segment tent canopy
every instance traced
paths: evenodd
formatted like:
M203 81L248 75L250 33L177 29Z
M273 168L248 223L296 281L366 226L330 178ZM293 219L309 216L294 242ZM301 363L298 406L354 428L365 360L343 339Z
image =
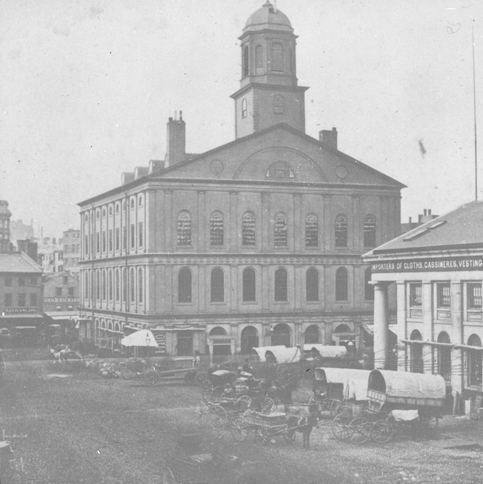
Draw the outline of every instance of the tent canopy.
M315 379L323 382L327 384L332 383L336 383L345 384L347 380L360 381L365 381L367 384L371 371L371 370L356 369L350 368L322 368L320 367L315 369Z
M139 330L127 336L120 341L123 346L134 347L160 347L156 341L152 332L148 330Z
M369 390L372 390L383 393L389 397L403 397L427 399L445 399L446 395L446 386L444 378L439 375L431 375L415 373L384 370L372 370L369 379Z

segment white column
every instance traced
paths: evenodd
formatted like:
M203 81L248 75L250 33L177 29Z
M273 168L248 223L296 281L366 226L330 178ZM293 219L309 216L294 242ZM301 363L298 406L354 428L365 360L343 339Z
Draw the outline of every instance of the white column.
M388 312L388 300L387 291L388 283L384 282L376 282L374 285L374 365L375 369L384 369L386 365L388 348L388 327L389 323Z
M433 341L433 318L432 289L433 287L431 282L423 282L422 287L422 298L423 320L423 332L422 337L423 341ZM429 345L423 345L422 351L423 353L423 373L432 373L432 347Z
M464 344L462 326L462 298L461 281L453 281L451 284L451 317L452 323L451 342L454 344ZM457 392L461 395L463 387L464 370L463 363L463 352L453 348L451 356L452 363L451 380L451 384L453 392Z
M408 339L407 330L406 300L405 282L403 281L398 281L396 286L397 296L397 329L398 343L403 339ZM404 350L398 348L397 361L398 371L406 371L407 347L401 343L397 345L400 348L404 347Z

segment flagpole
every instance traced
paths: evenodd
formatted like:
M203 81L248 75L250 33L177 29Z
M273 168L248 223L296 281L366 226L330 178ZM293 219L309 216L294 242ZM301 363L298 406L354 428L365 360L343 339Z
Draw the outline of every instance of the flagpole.
M478 181L477 158L477 121L476 98L476 86L475 63L475 53L474 30L474 23L472 26L472 49L473 71L473 86L474 108L474 138L475 160L475 201L479 200L478 199Z

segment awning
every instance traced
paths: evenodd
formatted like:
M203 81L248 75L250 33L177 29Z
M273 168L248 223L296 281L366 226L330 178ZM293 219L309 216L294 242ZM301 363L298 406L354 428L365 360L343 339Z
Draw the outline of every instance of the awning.
M16 329L37 329L37 327L35 326L15 326Z
M455 345L454 347L457 349L470 350L483 352L483 347L466 345L460 344L462 345Z
M299 348L295 347L288 348L282 345L277 346L256 347L252 348L252 352L255 352L259 358L260 362L266 362L267 356L271 357L275 359L277 363L285 363L298 362L300 359L300 352Z
M317 344L303 344L303 348L305 352L310 352L312 349L316 349L320 353L321 357L328 358L333 358L345 356L348 354L347 348L344 346L337 346Z
M39 314L30 314L27 313L23 314L5 314L4 316L0 316L1 319L42 319L43 321L43 316Z
M368 325L370 324L362 324L361 326L364 331L368 334L370 335L374 335L374 324ZM396 336L396 333L389 328L388 327L389 332Z
M140 347L160 347L156 341L152 332L151 331L142 329L125 337L121 341L122 346L127 346L131 347L133 346Z
M407 344L417 344L433 346L445 347L449 347L450 348L455 347L455 344L451 343L435 342L431 341L413 340L400 340L400 342Z
M57 328L62 326L59 324L50 324L49 327Z

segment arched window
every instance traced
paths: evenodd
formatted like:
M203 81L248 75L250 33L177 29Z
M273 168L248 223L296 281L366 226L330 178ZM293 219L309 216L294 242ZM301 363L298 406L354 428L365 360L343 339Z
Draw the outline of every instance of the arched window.
M244 302L254 302L256 299L256 274L254 269L249 267L244 269L243 274L243 295L242 297Z
M119 301L120 299L120 275L119 270L120 269L116 268L115 273L115 297L116 301Z
M130 205L131 209L134 209L135 207L135 202L134 198L131 198Z
M306 275L306 301L312 302L315 301L319 301L319 275L318 270L312 267L307 270Z
M113 210L112 206L109 206L109 215L112 215L113 214Z
M222 327L216 327L212 329L209 334L210 337L215 336L227 336L227 334L226 330Z
M140 195L138 199L138 207L142 207L143 205L143 197Z
M124 268L122 270L122 277L123 275L122 283L123 289L122 287L123 295L123 302L127 302L127 279L127 270L128 269Z
M438 372L447 382L451 382L452 364L451 366L452 351L450 346L437 346L437 364ZM439 334L437 342L450 345L450 338L448 334L444 331Z
M88 222L89 220L89 215L87 212L85 215L85 222Z
M85 299L88 299L89 297L89 275L87 271L84 274L84 291Z
M255 60L256 68L263 68L263 47L260 45L259 44L256 48L255 55Z
M219 268L215 268L211 273L211 302L224 302L224 272Z
M291 332L290 328L287 324L281 323L276 325L273 329L272 338L271 337L272 346L285 345L283 346L290 347L291 345Z
M192 303L192 276L191 271L187 268L183 268L179 271L178 278L178 302L183 303Z
M249 354L253 348L259 346L259 336L258 331L255 327L251 326L246 326L241 333L241 354Z
M423 350L422 344L418 343L412 343L410 346L410 371L414 373L424 373ZM422 336L418 330L414 330L410 336L410 340L417 341L422 341Z
M295 177L294 173L290 165L283 161L279 161L274 163L268 168L266 176L267 178L286 179L294 179Z
M348 301L348 273L347 269L343 267L339 267L336 272L335 289L336 301Z
M320 334L319 329L317 325L310 325L305 331L305 338L304 343L307 344L318 344L320 340Z
M273 113L276 114L284 114L285 101L283 96L281 95L275 95L273 98Z
M113 284L112 277L113 279L112 269L109 269L108 276L108 298L111 302L112 299L113 293Z
M367 215L364 220L363 228L364 234L364 248L372 248L376 246L376 218L372 215Z
M216 211L212 213L210 220L210 244L213 246L223 246L224 242L224 226L223 213L219 211Z
M365 300L368 301L374 301L374 287L371 283L371 270L372 269L368 268L365 271Z
M255 246L256 244L255 218L255 214L250 211L243 213L242 222L242 246Z
M275 216L274 227L274 247L287 247L288 242L287 225L287 219L284 213L280 213Z
M135 288L135 270L136 269L132 268L130 270L130 301L131 303L135 303L135 295L136 297Z
M282 44L278 43L273 43L271 50L271 71L282 72L284 71L284 48Z
M469 349L466 351L467 359L467 380L468 386L475 386L481 388L482 384L482 350L477 350ZM475 334L474 334L469 337L468 342L468 346L478 347L482 346L480 338Z
M287 301L287 272L284 268L280 267L275 272L275 301L280 302Z
M291 47L289 50L289 59L288 57L289 65L289 72L293 72L294 71L293 64L294 66L293 57L293 51Z
M102 216L105 217L106 215L106 209L107 208L103 207L102 212Z
M318 218L316 214L311 213L306 216L305 223L305 247L318 247L318 234L319 230L318 223Z
M144 293L144 285L143 270L142 268L138 268L138 303L143 303Z
M116 213L119 213L120 211L120 204L118 203L116 203L115 210Z
M191 246L191 217L190 213L186 211L179 212L177 223L177 244L180 246Z
M246 118L247 116L247 102L246 98L243 98L242 101L241 108L242 106L241 112L242 110L242 118Z
M335 247L347 247L348 234L347 223L347 218L343 215L338 215L335 220Z
M245 46L243 50L243 77L245 77L249 75L249 47L247 46Z

